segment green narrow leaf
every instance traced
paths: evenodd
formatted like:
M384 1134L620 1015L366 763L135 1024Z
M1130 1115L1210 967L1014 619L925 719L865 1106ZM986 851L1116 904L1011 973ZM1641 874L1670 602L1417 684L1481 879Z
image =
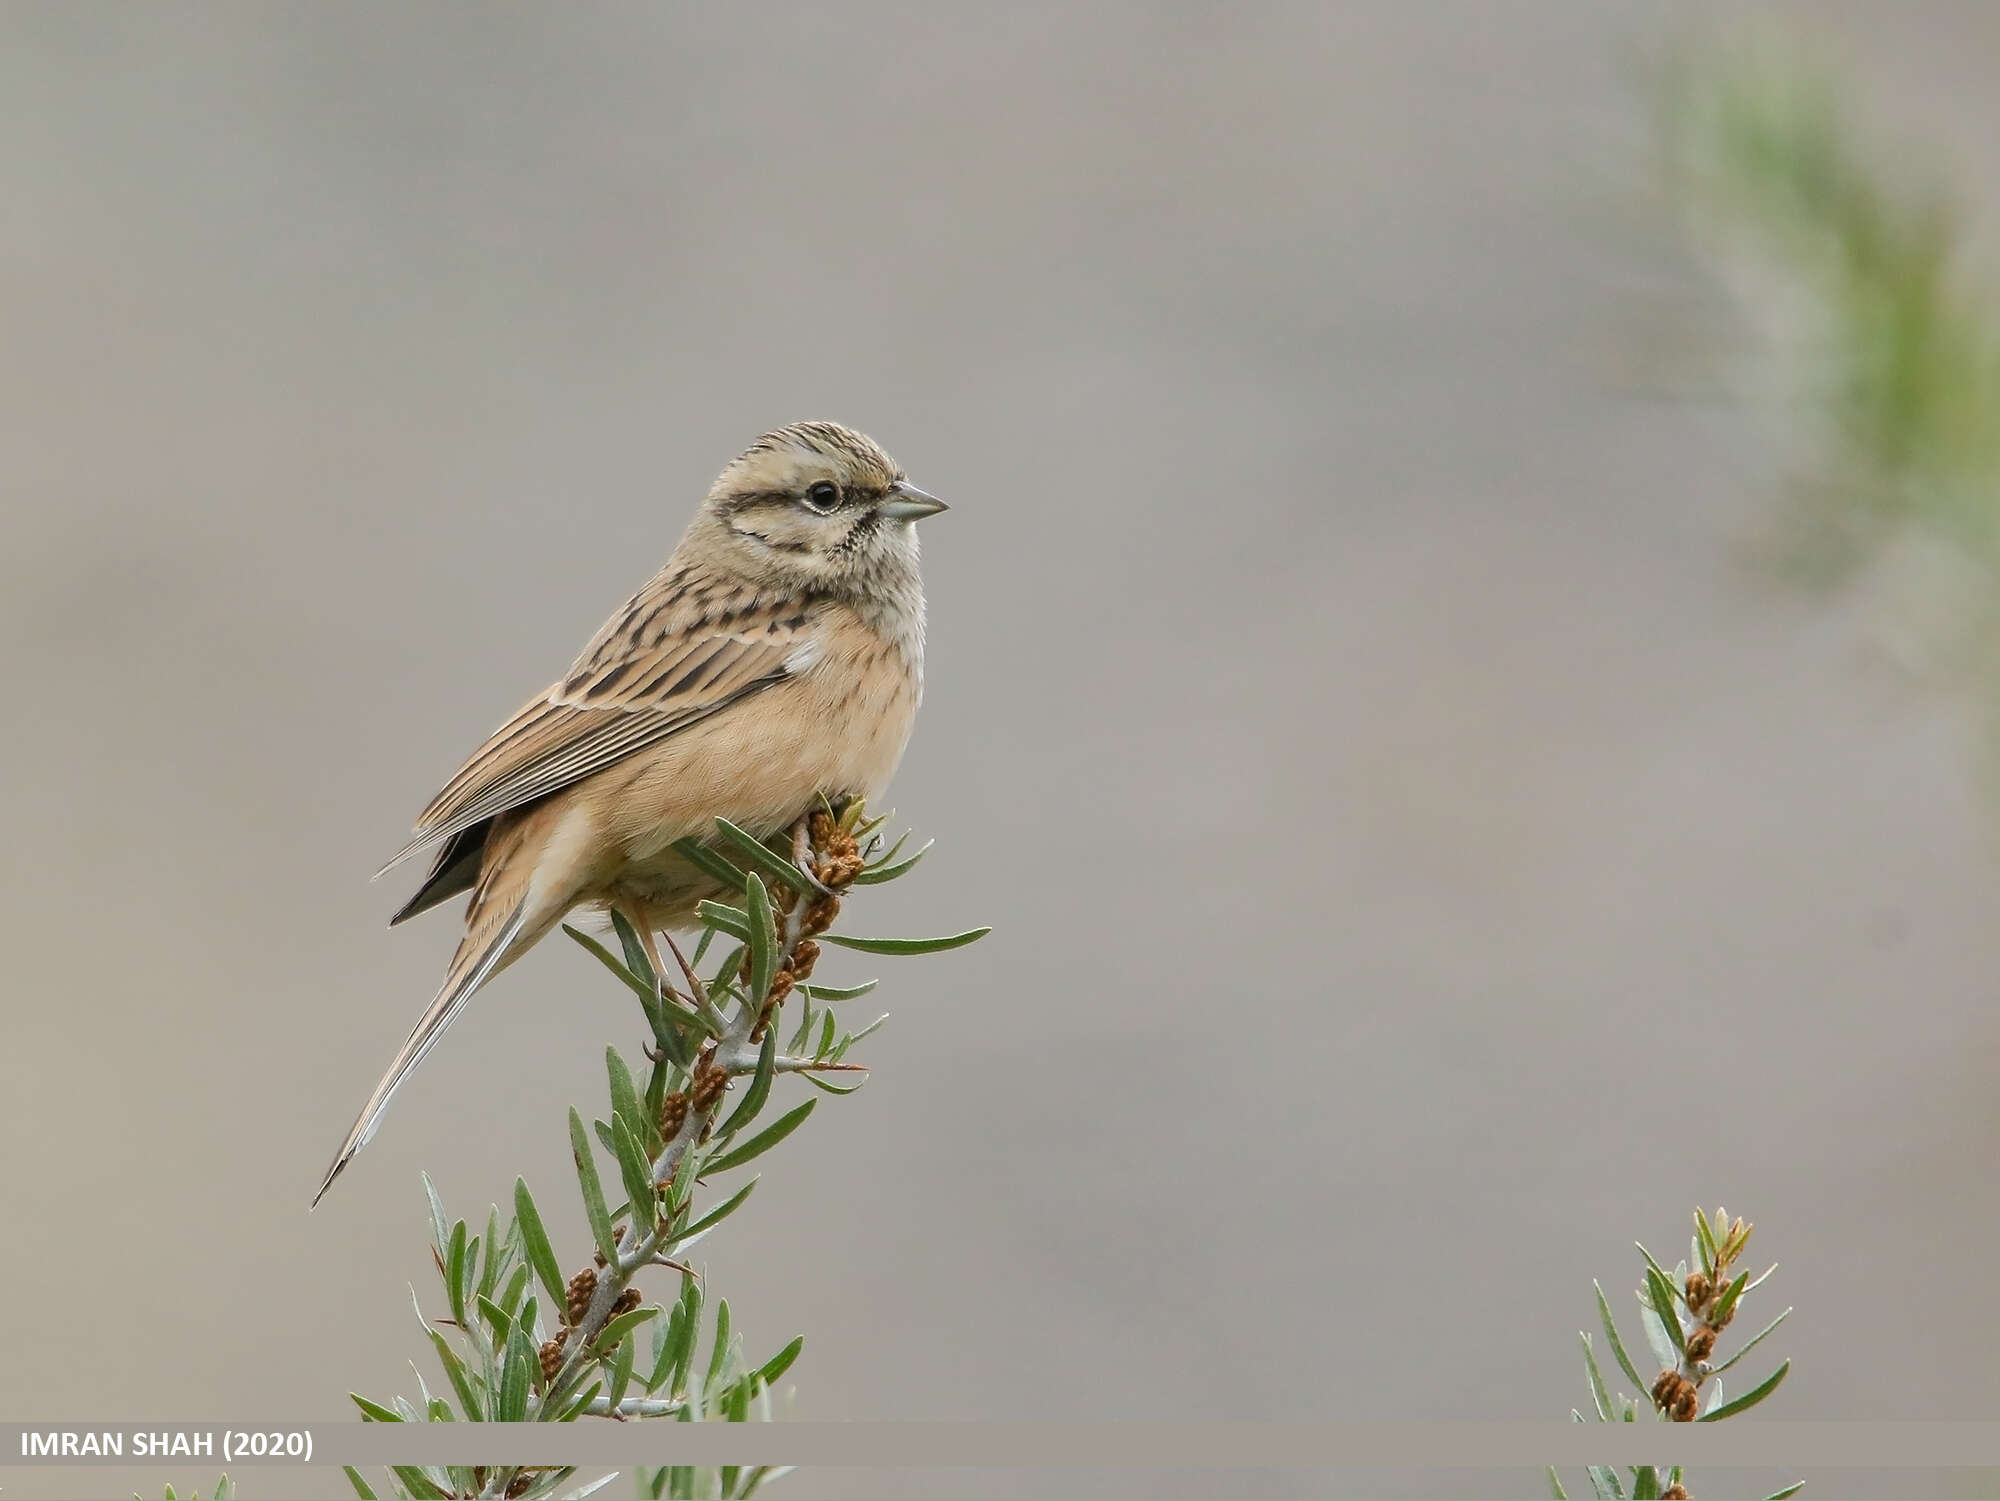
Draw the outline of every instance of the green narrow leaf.
M657 1218L657 1196L654 1190L649 1162L623 1117L615 1115L612 1127L616 1154L627 1195L632 1224L641 1232L650 1232Z
M1647 1276L1647 1287L1653 1309L1674 1349L1685 1354L1685 1337L1674 1308L1674 1297L1667 1277L1655 1267L1649 1266Z
M1559 1474L1554 1466L1548 1466L1547 1475L1551 1489L1553 1501L1569 1501L1560 1479Z
M492 1332L492 1343L497 1347L504 1344L513 1322L513 1315L499 1304L481 1294L475 1294L476 1309L484 1318Z
M591 1145L578 1112L572 1106L569 1113L572 1151L583 1199L597 1250L609 1263L616 1260L617 1248Z
M1697 1208L1693 1213L1696 1236L1700 1249L1701 1266L1705 1274L1713 1278L1718 1250L1712 1229L1704 1212Z
M682 1394L690 1370L699 1335L703 1297L700 1284L692 1278L685 1278L678 1307L683 1311L686 1337L678 1346L672 1379L672 1392L677 1395Z
M805 1072L800 1075L810 1085L826 1093L838 1096L849 1095L859 1090L866 1081L865 1078L849 1086L836 1085L811 1072Z
M1676 1366L1678 1362L1671 1342L1667 1337L1649 1300L1647 1292L1643 1288L1638 1291L1639 1310L1642 1329L1654 1364L1661 1368Z
M872 979L857 985L844 987L823 985L816 982L801 984L798 988L809 995L812 999L824 1002L834 1002L857 998L878 988L879 980Z
M469 1421L483 1421L483 1406L474 1387L471 1375L460 1358L440 1331L432 1328L427 1331L464 1412Z
M1787 1359L1765 1381L1749 1392L1700 1416L1698 1422L1718 1421L1749 1409L1757 1405L1774 1392L1788 1373L1790 1363Z
M823 1024L820 1037L814 1048L812 1056L816 1059L824 1059L832 1046L835 1037L836 1027L834 1016L830 1009L823 1013Z
M388 1422L403 1422L402 1417L392 1409L374 1402L355 1393L350 1393L350 1398L360 1410L363 1416L363 1421Z
M1607 1299L1599 1283L1593 1278L1593 1284L1602 1325L1612 1352L1620 1368L1641 1394L1650 1390L1649 1385L1641 1377L1627 1354L1614 1323Z
M869 847L869 841L856 840L861 847L865 868L880 868L894 863L913 831L905 829L888 849L879 851ZM929 847L928 841L925 848Z
M717 1310L710 1360L704 1384L704 1390L712 1391L723 1370L727 1360L731 1326L730 1308L727 1299L718 1299Z
M769 1094L774 1076L777 1041L776 1028L767 1028L763 1037L757 1066L744 1097L716 1134L718 1139L726 1139L738 1129L749 1124L761 1110Z
M482 1243L485 1249L484 1260L477 1278L477 1292L490 1296L497 1283L506 1249L501 1240L497 1206L490 1206L488 1219Z
M717 968L708 985L712 999L719 1007L724 1003L724 997L736 995L742 963L746 953L745 947L740 942L732 946ZM720 930L708 927L704 932L704 937L712 937Z
M681 1359L682 1345L689 1337L689 1324L684 1307L677 1303L669 1314L664 1337L655 1356L651 1373L646 1383L648 1394L657 1394L671 1381L675 1368Z
M558 1422L572 1422L577 1420L597 1397L603 1394L603 1382L596 1380L559 1415Z
M1726 1361L1713 1369L1718 1375L1734 1366L1782 1323L1793 1310L1789 1306L1748 1341Z
M899 839L896 846L884 856L883 863L865 869L855 877L855 885L879 884L894 880L905 874L923 859L934 841L929 841L908 858L897 863L890 863L901 846L903 840Z
M750 926L747 914L741 909L712 901L700 901L697 906L697 914L705 924L742 942L747 942L750 936Z
M759 1180L753 1177L733 1196L688 1226L674 1238L677 1242L692 1238L696 1234L718 1223L736 1210L748 1196Z
M821 941L857 951L889 955L909 955L939 952L961 947L976 941L992 931L989 925L934 939L884 939L860 938L828 933L821 935Z
M841 1047L843 1054L846 1049L870 1036L889 1019L889 1013L883 1013L865 1026L849 1035Z
M815 1014L810 997L802 997L799 1009L799 1019L797 1029L792 1036L785 1050L790 1053L797 1054L802 1052L813 1029Z
M1611 1403L1595 1358L1590 1337L1587 1332L1580 1332L1579 1337L1585 1359L1594 1405L1601 1422L1611 1422Z
M643 1305L608 1321L600 1332L595 1344L601 1352L610 1352L618 1342L625 1341L628 1334L641 1325L657 1317L663 1311L659 1305Z
M359 1501L380 1501L375 1492L369 1487L361 1473L354 1467L350 1465L341 1467L354 1490Z
M1663 1268L1644 1245L1635 1241L1635 1245L1640 1251L1648 1266L1672 1286L1672 1280Z
M628 1337L630 1327L622 1328L617 1327L632 1315L627 1314L609 1324L599 1342L601 1348L612 1350L611 1368L606 1393L608 1405L614 1408L622 1401L629 1387L633 1372L635 1357L634 1341ZM657 1310L636 1310L650 1313Z
M634 1079L617 1048L606 1047L606 1064L609 1094L614 1116L623 1116L636 1139L640 1139L647 1126L646 1116L641 1107Z
M720 855L692 837L676 841L672 847L681 857L699 868L733 892L742 890L745 872L735 867Z
M1767 1496L1763 1501L1787 1501L1798 1493L1804 1486L1805 1482L1801 1480Z
M430 1210L433 1230L433 1244L440 1258L444 1257L449 1244L450 1234L448 1221L440 1198L432 1182L426 1173L421 1175Z
M646 951L641 937L625 915L614 909L610 915L614 930L619 939L627 969L643 983L649 993L657 988L657 974Z
M457 1220L452 1229L446 1259L446 1290L454 1321L463 1326L466 1322L467 1264L467 1228L464 1220Z
M646 1003L650 1004L653 998L653 986L634 973L595 938L569 924L563 924L563 931L577 943L598 958L600 962Z
M565 1298L565 1283L537 1208L525 1180L517 1177L514 1192L514 1208L528 1262L552 1303L561 1307Z
M518 1323L510 1336L504 1355L499 1393L494 1409L494 1421L517 1422L526 1420L529 1397L539 1372L538 1355Z
M802 1350L804 1336L796 1337L761 1367L756 1374L756 1379L768 1387L772 1386L795 1362Z
M752 1006L760 1006L769 994L776 967L777 958L771 905L763 882L754 871L746 875L745 890L751 959L750 996Z
M812 1111L817 1101L807 1100L741 1145L706 1164L704 1174L715 1175L754 1159L777 1145L797 1128Z
M1747 1290L1748 1273L1741 1273L1728 1284L1717 1298L1710 1317L1718 1327L1726 1326L1733 1316L1738 1302Z
M778 854L746 831L726 819L718 818L714 821L722 838L730 847L728 853L740 858L754 870L762 872L766 881L795 892L805 890L807 885L804 875L786 858ZM747 881L738 884L747 886Z
M1660 1487L1657 1467L1650 1465L1633 1466L1633 1478L1632 1495L1633 1501L1658 1501Z

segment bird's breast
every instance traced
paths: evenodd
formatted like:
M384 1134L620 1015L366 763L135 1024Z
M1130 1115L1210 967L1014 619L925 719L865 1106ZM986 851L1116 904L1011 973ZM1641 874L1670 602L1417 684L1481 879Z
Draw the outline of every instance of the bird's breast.
M895 770L910 734L919 693L920 669L904 649L851 617L835 616L816 637L810 658L791 676L700 721L625 765L603 773L599 812L635 879L652 866L677 864L667 847L682 837L709 833L716 817L726 817L765 838L786 828L822 795L880 797Z

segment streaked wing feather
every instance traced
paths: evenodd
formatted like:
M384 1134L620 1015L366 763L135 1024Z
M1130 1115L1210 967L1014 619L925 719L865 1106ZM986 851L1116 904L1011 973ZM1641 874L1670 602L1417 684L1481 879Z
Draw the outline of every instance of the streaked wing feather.
M664 575L607 623L562 681L522 708L486 741L424 810L416 825L416 838L392 861L575 783L788 676L805 662L816 611L793 598L765 604L729 595L662 611L657 593L668 586L685 590L686 580Z

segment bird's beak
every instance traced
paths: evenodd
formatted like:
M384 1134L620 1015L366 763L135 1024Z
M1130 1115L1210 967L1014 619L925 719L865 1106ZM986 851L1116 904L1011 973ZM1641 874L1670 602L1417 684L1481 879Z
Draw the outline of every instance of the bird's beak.
M907 482L900 481L891 487L887 498L878 508L881 515L894 521L914 521L948 510L946 503Z

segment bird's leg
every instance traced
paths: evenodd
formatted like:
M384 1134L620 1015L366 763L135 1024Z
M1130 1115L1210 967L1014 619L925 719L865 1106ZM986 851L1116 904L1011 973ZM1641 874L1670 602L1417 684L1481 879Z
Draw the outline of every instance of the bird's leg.
M837 896L817 875L814 866L811 836L811 813L801 816L792 828L793 862L805 880L822 896Z

